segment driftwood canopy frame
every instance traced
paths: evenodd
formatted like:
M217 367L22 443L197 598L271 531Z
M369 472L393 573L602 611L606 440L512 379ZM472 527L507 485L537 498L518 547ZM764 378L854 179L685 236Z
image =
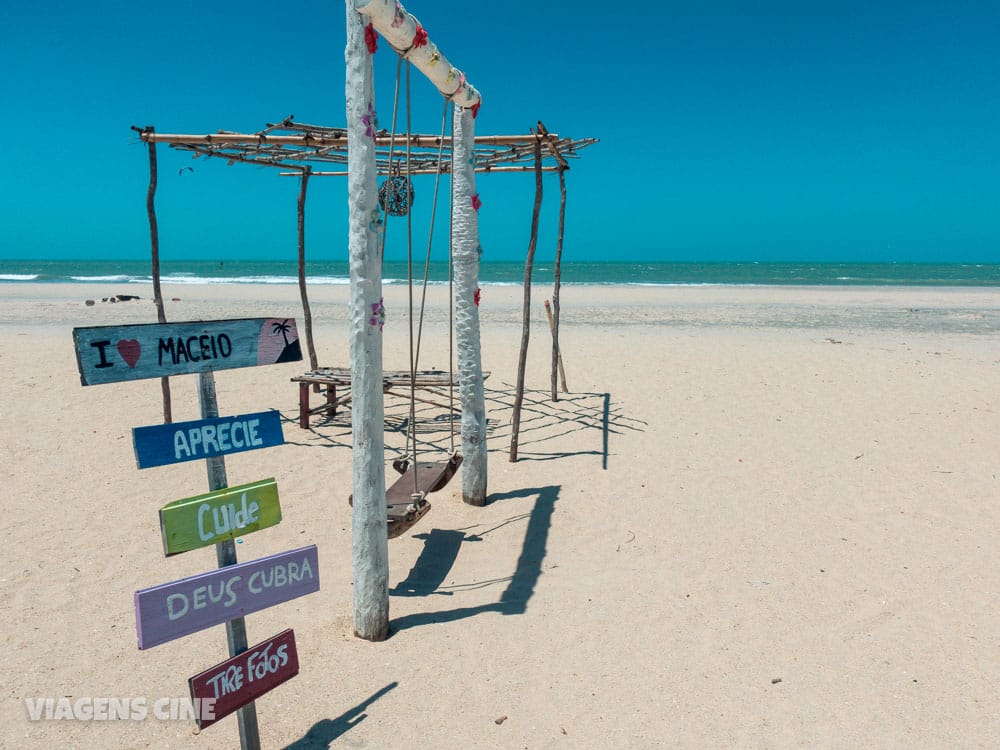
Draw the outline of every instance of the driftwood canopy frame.
M559 263L562 247L565 194L564 173L579 150L598 142L596 138L570 139L549 133L540 121L529 135L475 136L469 109L455 116L457 126L453 137L377 132L371 134L373 156L371 180L374 185L374 175L450 174L456 164L455 189L467 204L475 173L508 172L534 172L536 185L535 202L525 274L524 325L518 371L518 387L515 402L511 460L517 460L517 438L528 336L531 270L537 234L543 172L558 172L562 199L555 269L553 363L558 353ZM305 276L304 212L307 187L311 176L347 176L351 184L347 129L297 123L290 117L254 133L225 131L209 134L182 134L158 133L151 127L136 129L150 150L151 164L155 165L155 147L159 142L198 157L221 158L232 164L239 162L275 168L283 175L301 177L298 199L298 275L304 315L305 336L312 369L318 369ZM388 635L387 563L380 549L385 543L385 489L376 504L382 519L382 540L373 539L366 528L371 525L355 503L354 517L355 631L358 636L378 641ZM485 503L485 434L476 463L482 464L481 474L470 473L469 485L477 487L475 493L463 493L463 500L480 505ZM364 432L355 435L356 442L376 444L382 424L380 408L374 419L366 406ZM357 499L358 475L382 474L382 458L379 454L371 472L355 460L355 495ZM357 262L356 248L351 247L352 311L355 306ZM352 382L358 379L354 335L352 326ZM478 364L478 317L476 313L475 360ZM381 348L376 359L381 377ZM349 205L353 225L356 206ZM380 267L374 278L380 286ZM151 228L155 227L155 217L151 210ZM466 256L477 248L464 248ZM460 371L463 356L460 339ZM480 420L485 433L485 414Z
M154 148L159 142L198 158L202 156L223 159L229 164L242 163L277 168L283 176L299 176L302 182L298 198L299 282L304 314L304 335L312 370L319 368L315 349L305 276L304 217L306 194L309 178L321 176L347 176L348 146L347 129L299 123L288 117L253 133L221 130L214 133L198 134L159 133L150 127L138 129L141 140ZM581 149L599 142L597 138L569 138L550 133L540 121L532 133L521 135L490 135L473 137L472 155L474 173L536 172L536 202L525 282L529 284L537 230L537 214L541 198L541 172L559 172L561 197L559 239L556 268L556 286L553 296L553 361L558 355L559 289L559 256L561 252L565 198L564 174ZM376 170L380 175L389 175L406 164L409 149L409 175L451 173L453 138L434 135L396 133L380 130L374 136ZM523 362L527 352L522 351L519 369L519 395L523 388ZM511 449L511 461L517 458L517 432L515 428ZM515 414L515 423L519 422L519 397ZM554 369L552 395L556 398Z
M290 174L298 175L308 171L313 176L347 176L347 129L296 123L291 117L253 133L243 133L221 130L212 134L180 134L158 133L148 129L141 131L140 136L146 143L165 143L175 149L192 153L193 157L206 156L221 158L231 163L241 162L278 168ZM547 133L543 134L475 136L473 149L474 169L477 173L535 171L535 141L544 140L542 172L552 172L568 168L567 159L577 158L579 150L599 141L594 138L573 139ZM375 137L376 164L379 174L388 174L394 165L404 165L409 147L410 174L450 173L452 138L437 135L397 134L391 137L388 131L380 130Z

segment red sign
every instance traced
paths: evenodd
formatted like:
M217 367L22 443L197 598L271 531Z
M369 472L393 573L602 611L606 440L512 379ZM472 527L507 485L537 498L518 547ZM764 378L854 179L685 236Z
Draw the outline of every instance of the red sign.
M199 707L197 719L198 728L205 728L258 698L298 674L299 666L293 629L289 629L189 679L189 685L194 705Z

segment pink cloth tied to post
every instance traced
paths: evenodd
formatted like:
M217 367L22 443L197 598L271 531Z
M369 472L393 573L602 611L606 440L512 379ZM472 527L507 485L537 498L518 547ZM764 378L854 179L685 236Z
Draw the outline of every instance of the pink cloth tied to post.
M411 49L416 49L425 46L428 41L428 35L426 31L422 26L418 24L411 45Z
M370 54L374 54L377 50L377 42L378 36L372 23L369 23L365 28L365 43Z

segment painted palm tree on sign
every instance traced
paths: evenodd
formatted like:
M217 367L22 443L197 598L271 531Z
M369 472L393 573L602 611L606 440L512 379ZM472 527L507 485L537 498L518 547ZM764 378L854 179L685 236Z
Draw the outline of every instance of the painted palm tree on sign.
M276 334L280 332L282 334L285 346L287 347L289 343L287 335L291 327L289 324L289 318L282 321L275 321L272 325L272 332Z

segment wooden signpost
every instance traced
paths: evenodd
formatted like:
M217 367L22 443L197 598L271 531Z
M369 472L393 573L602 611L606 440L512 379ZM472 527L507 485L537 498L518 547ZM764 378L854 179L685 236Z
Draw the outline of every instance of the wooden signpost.
M298 674L299 665L293 629L288 629L251 648L188 679L190 691L194 706L212 706L210 717L199 714L196 720L199 728L203 729L237 710Z
M139 650L143 650L319 590L319 574L316 545L305 547L226 567L141 590L135 593L135 608Z
M160 509L160 523L165 555L170 556L225 541L276 525L282 520L276 483L273 478L174 501Z
M284 444L280 415L276 410L252 414L133 428L133 440L137 464L140 469L224 455Z
M73 333L82 385L91 385L297 361L302 357L294 319L269 318L74 328Z
M197 373L201 420L133 429L136 462L140 469L199 459L205 459L210 493L172 502L160 510L161 533L166 556L215 544L218 569L135 592L138 648L146 649L218 624L225 624L230 659L188 680L197 707L199 727L207 726L236 711L242 750L257 750L261 747L254 700L299 672L293 631L287 630L248 650L245 615L319 590L317 547L313 545L238 564L233 538L278 524L282 517L274 478L229 488L224 455L283 444L279 414L275 411L220 418L213 371L302 360L295 320L278 318L249 319L74 328L73 335L79 372L83 386ZM202 712L210 698L213 710Z

